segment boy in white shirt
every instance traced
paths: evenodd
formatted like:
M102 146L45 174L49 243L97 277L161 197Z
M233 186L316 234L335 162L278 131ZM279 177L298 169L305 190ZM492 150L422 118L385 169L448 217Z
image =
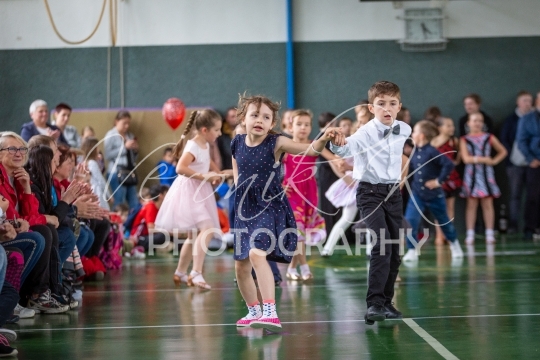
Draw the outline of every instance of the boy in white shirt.
M401 262L400 256L399 233L403 217L402 200L399 185L402 179L402 153L405 142L411 133L411 126L395 118L401 109L400 90L396 84L386 81L381 81L372 85L368 92L369 110L376 117L347 139L344 146L331 145L331 150L340 157L354 156L353 178L359 180L357 195L357 204L362 218L377 237L371 240L373 247L371 253L368 291L366 299L368 309L364 319L369 326L376 321L382 321L388 318L401 318L402 314L392 305L395 283Z

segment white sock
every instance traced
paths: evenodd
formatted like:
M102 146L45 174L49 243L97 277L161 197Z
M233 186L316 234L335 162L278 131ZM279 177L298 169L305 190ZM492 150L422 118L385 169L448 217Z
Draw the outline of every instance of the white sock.
M259 303L257 303L255 304L246 306L248 307L248 314L246 317L246 318L251 319L257 319L261 317L262 315L262 313L261 308Z
M300 265L300 270L302 274L303 275L308 274L310 273L310 269L308 264L303 264L305 265Z
M269 318L277 318L276 305L275 303L271 302L264 302L263 305L263 316Z
M466 235L467 238L474 238L475 234L475 230L473 229L468 229Z
M486 237L494 237L494 230L492 229L486 229L485 232Z

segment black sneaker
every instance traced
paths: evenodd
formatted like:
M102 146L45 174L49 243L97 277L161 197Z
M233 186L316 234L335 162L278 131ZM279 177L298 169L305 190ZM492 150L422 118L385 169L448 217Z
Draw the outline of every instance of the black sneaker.
M386 319L402 319L402 313L396 309L393 305L393 303L388 303L386 304L385 305L385 310Z
M4 336L0 334L0 357L4 357L15 356L18 354L18 351L10 346L8 339Z
M79 302L65 295L60 295L52 293L51 296L53 298L60 304L65 306L65 305L69 306L69 309L72 310L77 308L79 304Z
M384 321L386 318L386 311L385 307L382 306L377 304L374 304L369 307L365 315L365 321L367 325L372 325L376 321Z
M51 296L50 290L48 290L43 293L36 299L30 299L28 302L28 308L35 310L37 314L38 313L52 314L63 313L69 310L69 305L62 305Z

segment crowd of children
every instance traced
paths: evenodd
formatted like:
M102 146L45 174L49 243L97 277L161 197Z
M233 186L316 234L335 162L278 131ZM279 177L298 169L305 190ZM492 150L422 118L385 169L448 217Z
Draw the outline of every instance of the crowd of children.
M131 117L128 111L120 110L105 140L105 153L99 151L99 141L91 127L85 127L81 134L68 124L72 107L61 103L54 109L55 124L50 123L47 104L39 99L29 107L32 121L23 125L21 135L11 132L0 132L0 300L3 305L0 315L0 354L15 352L9 344L17 335L1 326L40 313L61 313L77 307L82 298L81 281L102 279L107 270L121 267L121 254L140 259L157 249L171 251L174 237L183 239L173 283L211 290L203 275L204 259L212 239L230 238L236 264L236 281L249 311L236 325L280 330L281 326L275 303L275 285L282 281L275 262L288 263L286 278L291 281L308 281L314 278L306 257L308 245L322 249L322 256L331 256L340 240L347 242L346 230L356 222L369 229L370 260L366 323L402 316L391 303L401 261L416 262L429 235L420 231L421 221L432 222L424 213L428 209L434 219L436 243L448 242L453 260L464 256L453 221L456 195L466 199L466 245L472 245L476 237L476 216L478 205L482 207L486 244L495 243L495 214L493 200L501 195L493 168L510 154L509 166L530 167L519 180L532 186L540 163L534 145L540 137L539 130L519 119L539 117L540 101L537 97L535 112L530 93L518 93L516 114L505 123L513 139L504 134L502 143L493 134L493 120L480 110L481 98L473 93L463 99L467 115L459 121L461 137L457 139L453 120L443 116L437 107L431 107L412 130L409 110L402 106L399 86L383 80L370 87L367 99L355 106L356 119L337 118L329 112L319 116L320 136L310 141L314 117L308 109L285 110L280 122L278 104L263 96L241 96L237 109L228 109L226 123L218 112L209 109L192 112L175 148L166 148L157 167L161 184L140 191L142 196L134 196L139 182L133 172L139 149L137 139L129 130ZM536 233L539 227L536 210L527 216L526 232ZM540 194L532 192L526 206L538 205ZM226 154L215 161L213 155L216 142ZM401 258L399 241L407 243L407 253ZM510 223L515 230L519 226L515 219ZM279 123L281 134L272 130ZM460 163L465 164L461 176Z

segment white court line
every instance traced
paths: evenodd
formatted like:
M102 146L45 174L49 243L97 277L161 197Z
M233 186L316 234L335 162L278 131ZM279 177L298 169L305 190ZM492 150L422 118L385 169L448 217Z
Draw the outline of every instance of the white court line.
M422 338L436 351L446 360L460 360L449 351L439 342L422 328L413 320L409 318L403 320L404 324L405 323Z
M236 324L178 324L176 325L161 325L121 326L113 326L69 328L23 329L17 330L18 333L45 331L65 331L88 330L108 330L131 329L142 329L165 328L181 328L204 327L221 327L236 326ZM425 317L421 317L409 318L418 320L421 319L440 319L463 318L503 317L539 316L540 316L540 313L535 314L503 314L481 315L445 316ZM306 321L301 321L281 322L281 324L306 324L329 323L353 323L364 322L364 319L352 319L350 320L328 320ZM394 320L385 320L394 322L400 319L396 319ZM403 319L404 321L408 319Z
M189 288L183 288L181 289L157 289L123 290L87 290L84 292L85 296L89 294L93 294L95 295L105 293L135 293L158 292L172 292L189 290ZM493 280L489 279L469 280L454 280L446 281L445 284L460 284L483 283L515 282L523 282L532 281L530 282L540 281L540 278L526 278L522 279L503 279ZM413 282L401 281L398 286L403 286L440 283L438 281L419 281ZM324 288L339 287L343 285L339 283L331 283L333 284L317 285L309 285L308 288ZM211 291L235 290L239 288L235 286L233 287L213 287ZM367 287L368 283L361 283L359 284L347 284L347 287ZM280 287L284 290L289 288L286 283ZM299 284L295 286L308 286L303 284Z

